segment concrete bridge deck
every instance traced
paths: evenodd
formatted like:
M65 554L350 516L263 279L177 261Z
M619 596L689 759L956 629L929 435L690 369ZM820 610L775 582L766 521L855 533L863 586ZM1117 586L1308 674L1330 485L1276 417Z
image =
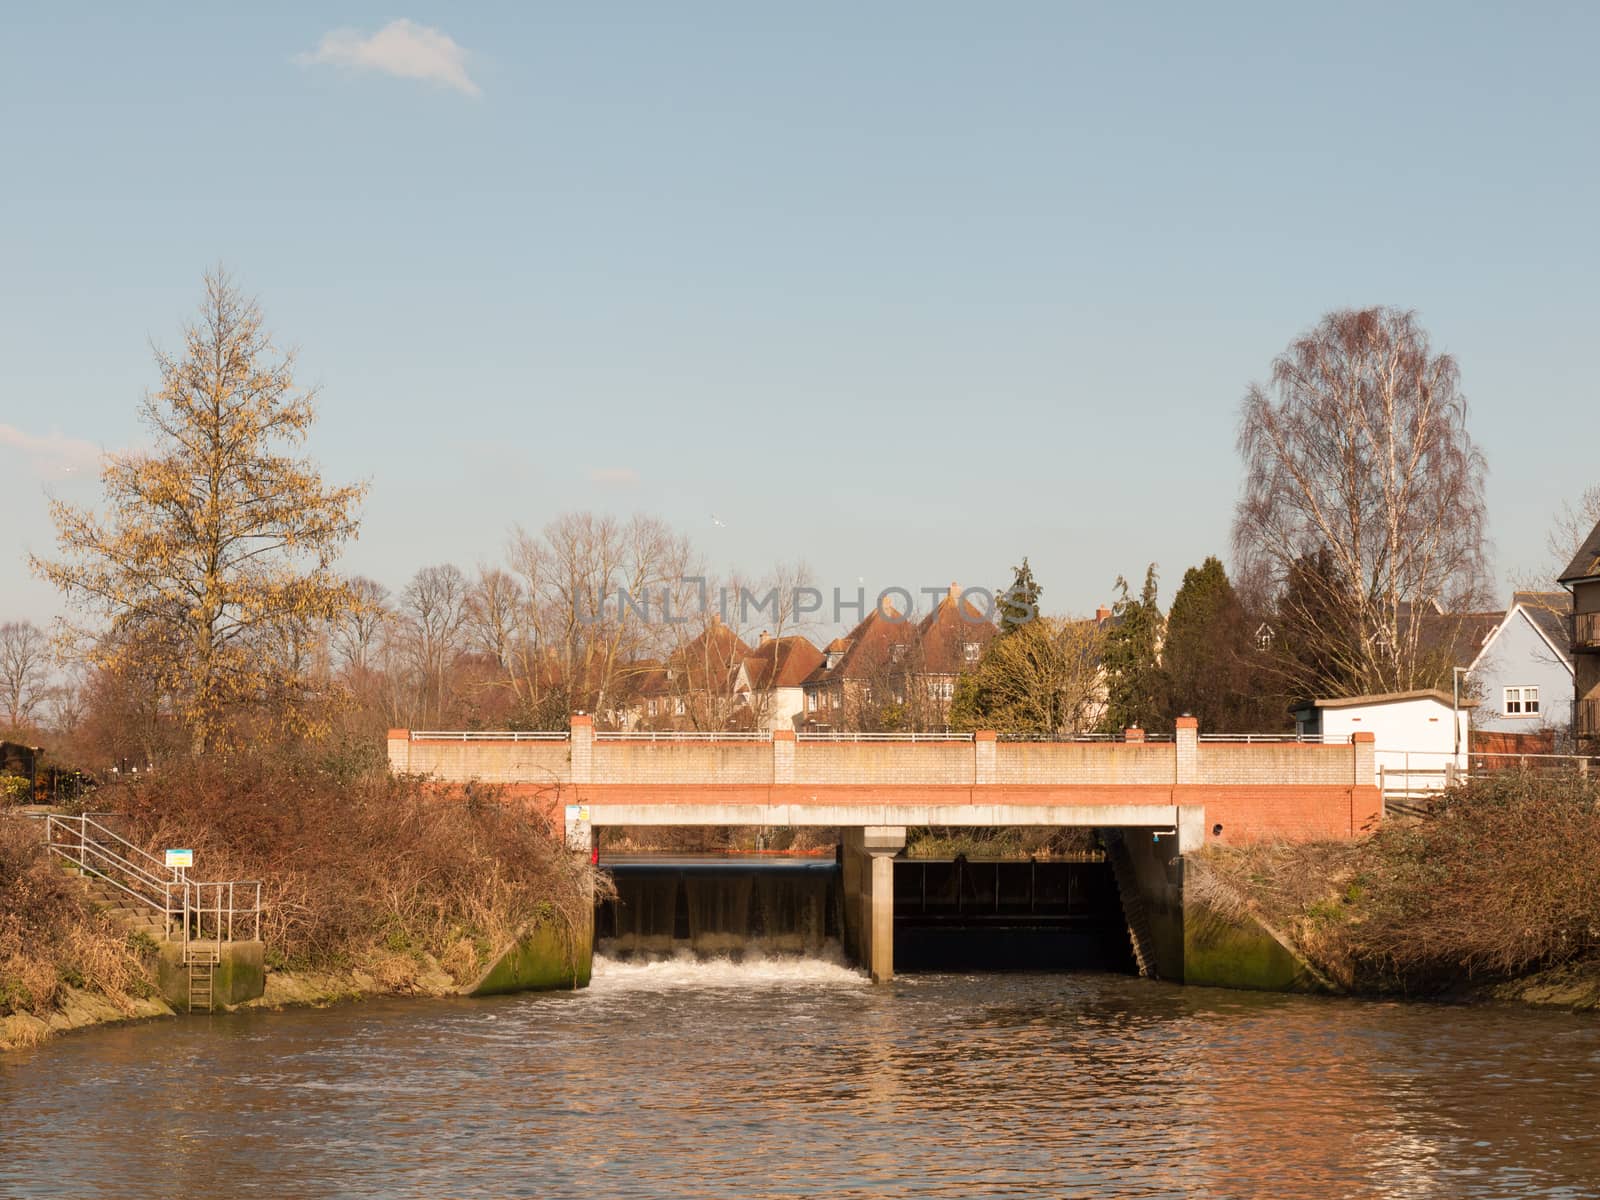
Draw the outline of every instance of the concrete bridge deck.
M748 735L679 737L597 734L589 717L575 716L567 734L433 734L391 729L387 748L392 769L452 782L482 781L501 784L554 806L582 805L592 825L955 826L1177 826L1181 809L1204 810L1204 838L1227 841L1353 837L1378 819L1381 809L1370 733L1345 744L1201 741L1193 718L1180 718L1173 741L1144 741L1135 730L1122 742L1002 742L992 733L936 738L813 739L780 729L769 738Z

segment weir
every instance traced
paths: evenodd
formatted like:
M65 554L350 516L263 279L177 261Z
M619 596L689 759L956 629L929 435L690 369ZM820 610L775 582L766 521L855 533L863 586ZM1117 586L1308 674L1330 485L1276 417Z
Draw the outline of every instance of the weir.
M991 731L923 735L813 734L782 729L742 734L696 733L662 734L596 730L592 717L574 713L568 732L389 731L388 751L392 769L456 783L492 782L559 822L574 849L587 850L602 828L681 826L807 827L837 830L841 836L836 927L845 951L880 981L892 978L896 963L898 861L908 827L1083 828L1098 831L1120 899L1131 952L1141 973L1176 980L1188 978L1183 859L1208 843L1348 838L1373 827L1382 815L1371 732L1355 732L1348 741L1216 736L1203 740L1194 717L1179 717L1171 740L1156 741L1135 728L1112 740L1006 743ZM732 943L739 923L764 910L755 892L709 888L681 877L667 904L666 887L613 924L614 935L640 947L685 942L697 949Z
M844 950L882 980L895 972L933 970L1095 969L1133 972L1136 966L1111 865L1107 862L887 859L893 895L889 930L871 938L868 911L853 921L847 905L846 865L849 861L639 856L606 863L618 894L596 906L596 948L610 958L659 957L688 952L700 957L836 956ZM853 904L865 909L858 882Z

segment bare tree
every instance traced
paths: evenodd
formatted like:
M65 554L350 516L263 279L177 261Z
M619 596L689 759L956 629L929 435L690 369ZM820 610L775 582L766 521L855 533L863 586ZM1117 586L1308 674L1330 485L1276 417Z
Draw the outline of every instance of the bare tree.
M1303 573L1299 583L1326 581L1309 602L1308 618L1348 631L1346 644L1333 648L1341 666L1339 680L1307 680L1310 687L1379 692L1437 685L1440 666L1419 616L1424 606L1456 611L1481 598L1484 575L1484 459L1466 430L1467 405L1454 359L1434 352L1412 313L1386 308L1331 312L1274 361L1270 386L1252 385L1243 401L1238 446L1247 472L1234 526L1234 548L1244 574L1260 571L1282 590L1298 565L1326 553L1327 573Z
M593 513L566 513L534 535L518 527L513 534L509 560L527 597L527 623L510 658L517 688L542 711L560 703L565 709L582 709L607 722L617 722L628 705L631 684L672 646L668 631L697 612L700 570L689 541L656 518L636 516L625 522Z
M420 569L402 592L400 607L400 652L410 668L416 695L414 718L432 726L446 716L451 698L450 674L463 647L469 584L464 574L452 564L443 564Z
M46 634L30 621L15 621L0 624L0 708L4 709L7 725L14 729L30 725L47 696L52 657Z
M334 650L341 665L350 670L363 672L373 667L385 627L395 618L389 603L389 590L376 581L361 575L349 580L352 602L335 623L332 635Z

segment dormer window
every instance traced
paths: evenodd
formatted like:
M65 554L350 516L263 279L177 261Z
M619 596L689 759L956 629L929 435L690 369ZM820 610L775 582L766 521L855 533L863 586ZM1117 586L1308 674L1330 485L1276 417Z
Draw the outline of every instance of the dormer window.
M976 665L980 660L982 648L980 643L971 641L963 643L963 657L966 665Z
M891 646L891 658L892 662L897 663L901 662L905 658L908 648L907 644L902 643Z
M831 670L835 668L842 657L840 652L834 651L826 653L825 662L825 668Z
M1254 635L1255 645L1258 651L1266 651L1271 649L1275 636L1275 631L1268 625L1264 623L1259 625Z

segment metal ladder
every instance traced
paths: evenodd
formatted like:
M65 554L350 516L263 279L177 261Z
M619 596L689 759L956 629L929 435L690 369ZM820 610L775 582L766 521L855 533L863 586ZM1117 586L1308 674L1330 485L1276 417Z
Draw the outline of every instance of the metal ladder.
M192 1013L197 1011L212 1012L214 1008L214 987L215 969L220 960L220 951L215 944L190 943L186 948L185 959L188 976L188 1011Z

